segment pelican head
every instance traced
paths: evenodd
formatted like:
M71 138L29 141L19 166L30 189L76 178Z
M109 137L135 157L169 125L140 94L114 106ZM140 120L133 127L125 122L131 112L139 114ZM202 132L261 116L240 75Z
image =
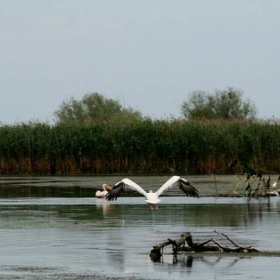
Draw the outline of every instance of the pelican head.
M108 193L112 188L110 185L106 184L102 184L103 191L97 190L95 196L98 198L105 198Z
M148 194L147 192L146 198L148 199L145 200L149 205L152 211L153 210L157 210L158 208L158 204L159 204L161 200L160 201L159 196L156 192L155 194L151 189Z
M105 198L105 197L108 192L107 191L103 191L97 190L95 194L96 197L99 198Z

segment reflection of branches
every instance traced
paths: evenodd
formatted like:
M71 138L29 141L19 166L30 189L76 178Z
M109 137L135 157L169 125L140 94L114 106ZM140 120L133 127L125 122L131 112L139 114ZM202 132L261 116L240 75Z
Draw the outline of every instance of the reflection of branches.
M179 264L187 266L188 268L192 268L194 262L198 262L199 261L212 268L219 263L223 259L220 255L218 256L213 260L214 259L210 260L208 258L190 255L188 255L186 259L186 257L182 258L178 257L177 256L176 254L173 258L173 265L178 264L179 262ZM230 268L232 267L242 259L244 257L235 257L233 260L226 265L226 268Z
M260 222L261 220L262 222L264 210L265 211L270 212L274 209L275 205L272 203L276 203L276 200L271 200L270 197L264 198L257 198L257 202L259 203L254 203L256 202L256 198L252 197L248 197L247 200L247 214L245 215L243 215L243 220L245 225L249 225L247 224L250 223L252 224L255 219L258 218ZM264 202L265 200L265 204Z

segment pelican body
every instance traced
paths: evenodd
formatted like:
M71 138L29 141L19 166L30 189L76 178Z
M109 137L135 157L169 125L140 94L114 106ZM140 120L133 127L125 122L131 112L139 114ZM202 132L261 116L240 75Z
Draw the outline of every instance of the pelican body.
M160 202L159 196L166 191L175 186L178 186L187 196L192 197L199 197L198 190L191 185L187 180L179 176L173 176L166 182L155 192L151 191L147 192L135 182L127 178L123 179L115 184L113 188L106 194L106 200L111 201L116 200L123 191L127 190L131 190L136 191L144 196L146 201L149 205L152 210L158 209L158 205Z

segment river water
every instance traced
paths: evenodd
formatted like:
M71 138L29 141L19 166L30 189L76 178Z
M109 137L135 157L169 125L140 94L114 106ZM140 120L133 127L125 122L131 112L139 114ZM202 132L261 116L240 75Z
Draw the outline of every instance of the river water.
M163 198L158 211L151 211L141 196L124 196L113 202L95 198L94 193L104 182L111 183L120 178L108 177L42 177L38 178L10 177L0 177L0 240L1 244L0 257L0 279L155 279L179 279L189 277L193 279L279 279L280 258L276 256L253 256L249 254L235 255L211 254L205 255L191 253L179 255L176 263L172 254L172 248L165 247L163 258L155 262L148 256L154 245L165 241L169 238L178 239L181 233L188 231L192 233L194 240L200 242L213 237L225 245L233 247L225 238L216 234L215 230L225 233L238 244L251 245L261 251L280 252L280 221L280 198L276 197L268 199L226 198L209 196L203 196L198 199L183 197L176 191ZM139 177L134 181L158 186L166 179L162 177ZM198 187L202 191L209 187L209 183L196 178Z

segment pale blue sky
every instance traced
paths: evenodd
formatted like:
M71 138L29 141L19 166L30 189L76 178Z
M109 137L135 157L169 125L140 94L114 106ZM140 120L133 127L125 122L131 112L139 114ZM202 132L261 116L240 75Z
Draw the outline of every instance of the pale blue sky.
M98 0L0 0L0 122L10 124L32 120L51 121L54 112L65 99L72 97L80 100L84 94L97 91L106 97L120 100L123 105L139 110L145 115L160 118L181 116L180 107L193 90L204 90L210 92L230 86L242 90L244 94L244 99L248 98L254 102L261 118L280 118L280 0L168 0Z

